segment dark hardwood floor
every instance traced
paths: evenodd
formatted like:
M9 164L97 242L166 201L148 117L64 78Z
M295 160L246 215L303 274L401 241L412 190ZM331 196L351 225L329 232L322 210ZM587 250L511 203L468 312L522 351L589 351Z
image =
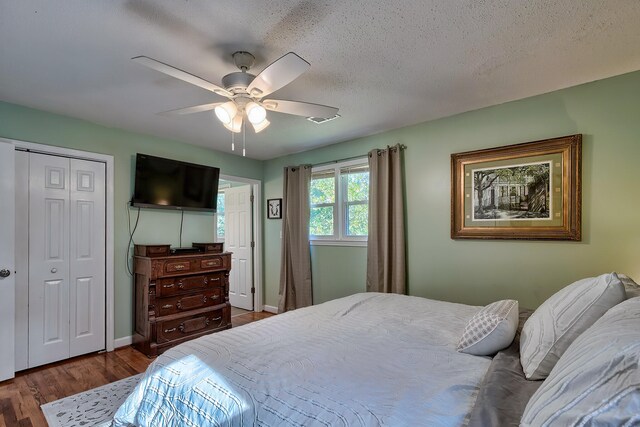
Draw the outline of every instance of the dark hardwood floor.
M0 383L0 427L26 426L43 427L47 425L39 405L50 402L106 384L143 372L152 361L144 355L131 347L124 347L109 353L96 353L75 358L20 372L14 379ZM249 312L232 318L232 326L236 327L272 316L274 314Z

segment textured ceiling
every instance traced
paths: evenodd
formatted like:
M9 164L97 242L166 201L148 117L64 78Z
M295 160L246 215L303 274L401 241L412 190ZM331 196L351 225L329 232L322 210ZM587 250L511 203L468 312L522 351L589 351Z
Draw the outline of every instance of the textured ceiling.
M230 135L209 112L170 118L156 112L221 100L212 93L145 68L129 60L141 54L160 60L219 84L222 76L236 70L230 55L237 50L248 50L256 56L254 74L285 53L293 50L312 64L309 71L273 96L340 107L341 118L318 126L300 117L269 113L272 125L260 135L247 132L247 156L266 159L542 93L640 69L640 0L583 1L579 0L399 0L299 1L89 0L0 0L0 100L16 103L107 125L230 151Z

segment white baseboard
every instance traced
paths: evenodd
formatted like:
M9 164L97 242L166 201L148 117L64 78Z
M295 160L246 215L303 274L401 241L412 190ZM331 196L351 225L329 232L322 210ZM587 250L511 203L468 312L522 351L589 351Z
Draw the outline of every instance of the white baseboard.
M274 306L264 305L264 306L263 310L270 313L277 314L278 312L278 308Z
M132 344L132 336L126 336L124 337L118 338L114 340L114 348L124 347Z

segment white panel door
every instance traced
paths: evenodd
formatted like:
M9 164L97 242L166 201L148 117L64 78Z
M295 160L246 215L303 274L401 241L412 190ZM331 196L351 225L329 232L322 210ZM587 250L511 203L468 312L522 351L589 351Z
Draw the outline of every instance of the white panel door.
M30 153L30 157L29 270L29 367L33 367L69 357L69 175L69 158Z
M103 163L74 159L70 159L70 266L69 280L70 308L70 357L104 349L105 345L105 167Z
M15 229L14 225L15 217L15 194L14 145L0 141L0 381L14 377L15 369L14 354L15 326L15 282L14 278L15 264Z
M252 292L253 280L252 222L251 191L251 185L225 189L225 250L233 252L230 275L229 301L232 306L249 310L253 310L253 296Z
M15 245L15 263L16 267L15 286L15 368L17 372L28 368L29 310L29 253L28 249L29 221L29 153L25 151L15 151L15 183L16 199L15 210L16 214L15 223L16 240Z

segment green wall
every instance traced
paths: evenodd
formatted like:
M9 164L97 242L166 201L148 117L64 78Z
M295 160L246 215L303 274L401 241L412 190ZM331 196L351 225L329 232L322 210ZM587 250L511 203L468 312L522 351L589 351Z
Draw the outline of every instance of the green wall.
M535 307L556 290L579 278L615 270L640 278L640 227L637 220L640 209L640 198L635 171L640 157L640 71L580 86L384 133L264 162L244 158L174 141L114 129L79 120L0 102L0 137L22 140L113 155L115 160L115 299L116 337L130 336L132 320L132 283L125 269L125 252L128 239L126 202L131 197L134 154L139 152L217 166L226 174L264 180L264 199L282 197L282 168L287 165L325 162L364 154L371 149L399 143L407 144L405 155L408 268L409 294L472 304L483 304L506 297L519 299L523 306ZM583 242L454 241L450 239L450 153L537 140L576 133L583 133ZM311 250L314 282L314 301L318 303L365 290L366 248L315 246ZM140 224L135 237L137 242L178 244L179 212L142 210ZM264 220L265 304L277 307L278 296L281 220ZM183 243L213 238L214 224L211 214L186 213Z
M127 202L131 197L133 190L132 174L135 166L135 156L137 152L219 167L222 174L258 179L262 179L263 162L215 151L202 147L106 127L80 120L0 102L0 137L58 146L112 155L114 159L115 251L115 338L132 335L132 280L126 271L125 254L128 241L127 210L132 214L132 226L138 209L127 208ZM165 243L178 246L179 240L180 212L142 209L134 241L141 243ZM195 241L212 241L215 231L214 218L212 214L184 212L183 246Z
M411 295L479 305L503 298L517 298L522 306L535 307L560 288L579 278L616 270L640 278L640 194L637 173L640 156L640 71L625 75L425 123L269 161L264 166L265 198L282 196L282 168L287 165L324 162L364 154L371 149L401 143L408 147L405 153L408 277L408 288ZM452 153L544 139L578 133L583 133L583 242L454 241L450 239L450 157ZM361 247L312 247L314 303L361 291L365 289L366 249ZM266 305L277 305L278 296L281 220L265 220L265 269Z

